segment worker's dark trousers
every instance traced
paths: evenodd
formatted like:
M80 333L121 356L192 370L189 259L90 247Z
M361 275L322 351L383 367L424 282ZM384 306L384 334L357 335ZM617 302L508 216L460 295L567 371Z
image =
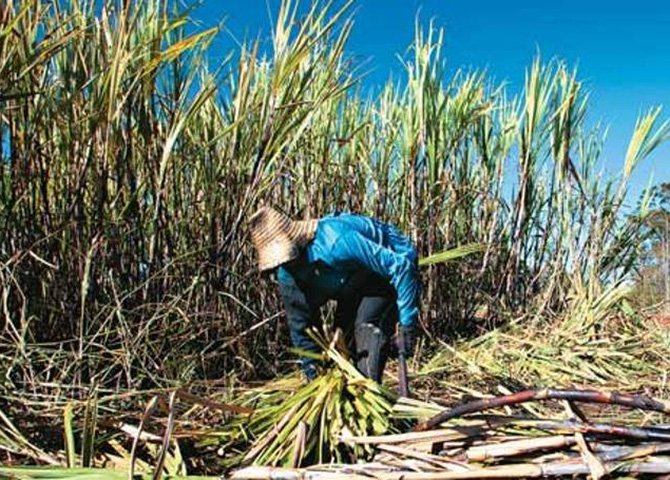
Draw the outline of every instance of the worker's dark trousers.
M345 333L350 351L355 353L356 364L359 371L369 378L381 383L383 371L389 355L391 341L397 320L397 306L395 298L391 296L363 296L339 300L336 315L336 323Z
M337 302L335 326L341 328L345 335L347 346L354 359L359 370L366 376L379 382L390 351L390 344L398 317L395 290L386 280L373 275L365 274L351 280L342 290ZM317 352L318 348L307 332L308 328L319 323L319 307L311 303L306 293L296 285L279 284L280 292L287 316L293 345L300 350ZM307 378L312 379L316 376L315 362L313 358L305 356L301 360L301 364Z

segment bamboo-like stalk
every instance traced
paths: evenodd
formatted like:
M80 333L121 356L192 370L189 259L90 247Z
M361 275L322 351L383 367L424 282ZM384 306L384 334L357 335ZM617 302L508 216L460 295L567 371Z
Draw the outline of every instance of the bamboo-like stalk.
M511 478L529 478L558 477L570 475L585 475L590 473L589 467L585 464L580 462L557 462L552 464L543 465L523 464L487 468L464 472L403 472L401 478L408 480L455 480L478 479ZM325 480L335 478L358 480L367 477L356 474L348 474L344 472L334 472L299 469L281 469L266 467L250 467L232 472L231 479L240 480L267 480L271 479L294 480ZM609 472L632 473L665 474L670 473L670 461L666 459L653 457L643 462L630 464L606 464ZM375 477L384 480L398 478L398 473L381 474L375 471Z
M135 434L130 452L130 462L128 470L128 480L132 480L134 475L136 460L137 448L144 429L144 427L155 409L157 402L157 397L153 396L149 401L141 418L136 434Z
M421 431L430 429L450 419L459 417L466 414L483 411L488 409L514 405L530 401L547 400L564 400L624 406L665 413L670 413L670 403L640 395L626 395L613 392L541 389L540 390L528 390L509 395L502 396L470 402L445 411L438 414L417 426L416 430Z
M387 444L377 444L377 449L399 455L403 457L414 458L436 467L442 470L449 471L463 471L472 470L476 468L463 462L454 461L440 456L424 453L410 448ZM472 460L479 461L470 457L470 451L468 451L468 460Z
M486 444L469 448L465 453L469 461L480 462L499 457L508 457L520 455L541 450L557 450L572 446L576 442L574 436L558 435L528 439L516 440L493 444Z
M484 434L487 429L480 427L457 427L452 429L446 429L426 430L415 432L358 437L352 436L341 437L342 441L350 443L379 444L406 444L432 442L443 442L468 438Z

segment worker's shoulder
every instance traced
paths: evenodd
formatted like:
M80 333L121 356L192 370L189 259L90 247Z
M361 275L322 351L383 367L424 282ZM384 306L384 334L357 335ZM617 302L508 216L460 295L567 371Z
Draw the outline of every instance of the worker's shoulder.
M362 215L350 213L339 213L341 214L330 215L323 217L319 220L317 233L322 237L334 243L339 238L353 232L363 232L371 226L371 219Z
M350 213L336 213L322 217L319 221L319 225L323 225L332 228L338 228L344 226L350 227L353 226L361 226L375 222L372 218L360 214Z

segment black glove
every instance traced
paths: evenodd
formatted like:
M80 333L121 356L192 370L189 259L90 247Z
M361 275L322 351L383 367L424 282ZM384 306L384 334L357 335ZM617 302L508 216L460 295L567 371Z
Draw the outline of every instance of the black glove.
M398 333L396 337L396 346L398 350L398 355L404 355L406 358L412 355L415 337L415 326L404 326L400 325L398 329Z
M307 362L303 359L301 363L302 370L308 382L312 381L318 376L318 372L317 367L314 361L309 361Z

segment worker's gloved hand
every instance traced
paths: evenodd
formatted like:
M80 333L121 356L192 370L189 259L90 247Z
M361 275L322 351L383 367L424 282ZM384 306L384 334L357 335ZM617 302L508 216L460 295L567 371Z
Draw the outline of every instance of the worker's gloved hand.
M301 364L301 369L304 375L308 382L313 381L318 375L318 370L317 363L314 359L308 358L303 357L300 362Z
M318 372L315 364L309 364L303 368L303 371L305 376L309 382L313 381L317 376Z
M398 329L398 333L396 336L396 347L399 355L403 355L406 357L412 356L414 344L415 338L415 326L404 326L400 325Z

